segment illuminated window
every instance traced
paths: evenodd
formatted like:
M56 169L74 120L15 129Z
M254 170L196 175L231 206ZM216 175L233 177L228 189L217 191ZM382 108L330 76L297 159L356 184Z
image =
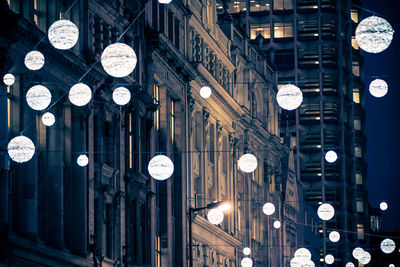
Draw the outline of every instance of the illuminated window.
M360 102L360 93L359 89L355 88L353 90L353 102L359 104Z
M129 113L128 118L129 123L128 128L128 145L129 155L128 164L130 169L133 168L133 157L134 145L134 141L133 124L132 126L133 120L133 114L131 113Z
M363 224L357 224L357 235L358 239L363 240L364 238L364 228Z
M275 22L274 27L274 38L284 38L293 37L293 22Z
M156 236L156 267L161 267L161 241L159 236Z
M355 61L353 61L352 67L352 71L353 75L354 75L358 77L360 76L360 69L359 62Z
M359 50L359 47L357 42L354 35L353 37L352 35L352 47L357 50Z
M361 212L365 211L363 209L363 201L361 199L357 199L357 200L356 204L357 212Z
M270 10L270 0L250 0L250 10L251 12L268 11Z
M351 10L351 20L356 23L358 23L359 19L358 21L358 10Z
M11 129L11 100L10 98L12 93L11 92L11 86L7 86L7 115L8 125L8 129Z
M38 9L38 0L33 0L33 18L36 25L38 25L39 10Z
M228 8L228 12L231 13L238 13L242 11L246 11L246 1L244 0L232 0L234 1L230 1Z
M356 184L358 185L362 185L363 183L362 179L362 175L360 173L356 173L355 176L356 180Z
M170 133L172 145L174 143L175 133L175 104L173 100L171 100L170 103Z
M274 0L274 10L282 10L293 9L293 0Z
M158 107L157 109L154 113L154 122L155 130L157 130L157 132L160 128L160 112ZM159 105L160 100L159 93L159 86L156 84L154 84L153 92L154 94L154 104Z
M361 120L359 119L355 119L354 122L354 129L357 130L361 130Z
M8 6L11 7L11 0L7 0Z
M252 39L256 39L256 38L260 33L265 39L269 39L270 37L270 24L268 23L264 23L266 24L251 24L250 27L250 38Z
M357 146L353 149L355 150L355 155L357 158L361 158L362 156L362 151L361 147Z

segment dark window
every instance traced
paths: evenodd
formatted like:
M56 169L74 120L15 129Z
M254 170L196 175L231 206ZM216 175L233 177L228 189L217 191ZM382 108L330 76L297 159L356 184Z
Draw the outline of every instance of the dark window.
M174 24L173 21L174 23L173 17L173 13L169 11L168 14L168 37L173 43L174 39L173 34L174 29L173 24Z
M179 33L180 29L179 20L176 19L175 22L175 45L179 50L180 46L179 40L180 36L180 31Z

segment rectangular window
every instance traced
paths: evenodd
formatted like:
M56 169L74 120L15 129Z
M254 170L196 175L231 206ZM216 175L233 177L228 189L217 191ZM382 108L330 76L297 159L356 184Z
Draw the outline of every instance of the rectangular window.
M354 35L353 37L352 35L352 42L351 40L352 46L355 50L359 50L359 47L357 42Z
M10 131L11 127L11 97L12 93L11 92L11 86L7 86L7 114L8 128Z
M353 61L352 67L352 71L353 75L357 76L358 78L360 75L360 69L359 62Z
M170 131L171 143L174 144L175 138L175 104L173 100L171 100L170 103Z
M360 102L360 93L359 89L355 88L353 90L353 102L357 104L361 103Z
M355 149L355 155L357 158L361 158L362 156L362 151L361 147L357 146L353 149Z
M171 42L173 42L174 41L173 36L173 21L174 23L173 17L173 13L169 11L168 14L168 37Z
M38 9L38 0L33 0L33 19L36 25L38 25L39 10Z
M360 199L358 199L356 203L357 212L361 212L365 211L363 209L363 201Z
M355 176L357 186L358 185L362 185L363 184L362 175L360 173L356 173Z
M154 84L153 89L154 100L154 104L159 105L160 103L159 86L156 84ZM154 113L154 126L157 131L160 129L160 111L158 107L157 109Z
M214 164L215 162L215 129L214 124L211 124L211 122L209 128L210 126L209 133L210 133L209 138L209 161Z
M354 23L358 23L359 19L358 18L358 10L351 10L351 19Z
M274 25L274 38L286 38L293 37L293 22L275 22Z
M354 122L354 129L357 130L361 130L361 120L359 119L355 119Z
M228 144L227 138L228 140L227 136L224 136L223 139L222 163L222 169L223 173L227 174L228 164L228 147L227 142Z
M175 26L174 33L174 37L175 35L174 41L175 45L179 51L180 45L179 39L180 37L180 27L179 20L175 19L175 21L174 28Z
M250 0L250 11L252 12L269 11L270 9L270 0Z
M358 239L363 240L364 240L364 228L363 224L357 224L357 235Z
M156 267L161 267L161 240L159 236L156 236Z
M293 0L274 0L274 10L288 10L293 9Z
M128 118L129 123L128 128L128 145L129 155L128 164L130 169L132 169L134 166L134 161L133 163L134 157L134 150L135 146L134 141L135 141L134 134L134 124L133 126L134 120L134 115L133 113L129 113Z
M242 11L246 11L246 1L244 0L233 0L235 1L230 1L229 4L228 12L231 13L238 13ZM221 8L223 8L222 4L221 3Z
M250 38L254 40L259 34L266 39L269 39L270 37L270 25L269 23L265 23L263 24L251 24L250 27Z

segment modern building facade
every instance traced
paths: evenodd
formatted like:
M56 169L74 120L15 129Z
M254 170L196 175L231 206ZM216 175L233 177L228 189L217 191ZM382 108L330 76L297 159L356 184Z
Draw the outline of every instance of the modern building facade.
M0 74L13 73L17 81L11 86L1 85L1 163L0 204L1 218L0 265L12 266L188 266L189 242L193 242L193 266L240 266L243 247L250 247L254 266L283 266L297 246L296 222L301 203L298 198L301 187L295 175L295 163L290 143L281 141L279 110L275 100L276 90L276 73L266 58L252 46L249 39L232 21L217 17L217 4L212 1L174 1L167 6L156 1L103 1L99 0L75 1L11 0L1 2L0 36L1 51ZM138 62L133 74L123 78L112 78L105 73L99 62L102 51L110 44L115 43L122 34L120 41L131 46L137 54ZM55 50L45 36L49 26L59 18L69 19L77 25L80 33L78 43L70 50ZM40 119L41 113L31 110L25 100L26 91L34 84L42 84L51 90L53 98L50 110L56 116L56 123L50 127L43 126ZM207 210L196 213L192 222L193 240L188 239L188 208L202 207L215 201L227 201L233 206L220 225L212 225L206 218ZM36 147L34 156L28 163L18 164L8 158L6 146L10 139L22 133L32 139ZM174 163L174 175L167 180L159 182L150 177L147 168L149 160L157 154L167 155ZM89 84L93 94L92 102L83 107L73 106L66 96L70 87L79 81ZM33 73L24 66L24 56L34 48L45 55L45 67ZM239 170L237 161L246 151L256 155L259 167L250 175ZM112 100L112 89L122 85L131 90L132 98L127 106L118 106ZM270 218L262 213L262 205L268 201L275 204L276 211ZM200 97L199 90L204 84L211 88L212 96L206 99ZM77 156L88 155L89 164L82 168L76 164ZM283 222L280 228L273 228L274 221Z

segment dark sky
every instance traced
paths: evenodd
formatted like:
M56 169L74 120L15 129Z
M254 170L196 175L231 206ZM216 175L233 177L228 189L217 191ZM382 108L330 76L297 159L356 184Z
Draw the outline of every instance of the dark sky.
M395 32L393 40L389 48L378 54L373 54L365 53L364 73L365 77L366 123L367 147L368 169L368 178L369 200L372 207L379 207L379 202L383 200L387 201L389 207L387 211L383 212L384 226L384 231L400 231L400 121L400 17L398 0L364 0L364 7L377 13L377 15L386 19L392 26ZM370 95L368 91L368 85L373 78L368 78L375 75L381 76L388 83L389 89L387 95L382 98L375 98ZM369 13L364 13L365 18Z

